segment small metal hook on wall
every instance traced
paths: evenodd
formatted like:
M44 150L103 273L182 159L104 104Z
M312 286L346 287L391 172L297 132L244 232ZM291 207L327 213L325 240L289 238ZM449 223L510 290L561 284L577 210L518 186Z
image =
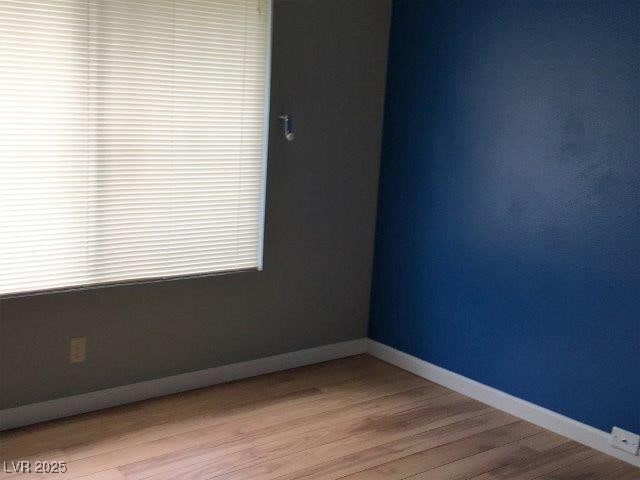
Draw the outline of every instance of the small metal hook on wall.
M291 118L289 114L282 114L277 117L283 122L283 132L285 139L289 141L293 141L295 136L293 131Z

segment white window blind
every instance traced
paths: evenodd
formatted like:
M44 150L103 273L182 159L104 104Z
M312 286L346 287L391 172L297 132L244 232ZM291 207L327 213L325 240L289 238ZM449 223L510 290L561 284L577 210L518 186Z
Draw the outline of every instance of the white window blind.
M261 254L266 145L266 123L271 0L0 0L0 294L244 269L261 268Z

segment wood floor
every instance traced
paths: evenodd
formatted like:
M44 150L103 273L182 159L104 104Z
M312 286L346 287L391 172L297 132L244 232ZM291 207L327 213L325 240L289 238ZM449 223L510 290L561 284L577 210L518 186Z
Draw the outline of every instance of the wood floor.
M115 480L215 479L222 480L320 479L371 480L384 479L439 480L447 479L504 480L530 479L561 480L640 480L640 470L631 466L365 355L361 355L179 394L5 432L0 436L2 459L66 460L69 472L62 474L11 474L0 471L0 478Z

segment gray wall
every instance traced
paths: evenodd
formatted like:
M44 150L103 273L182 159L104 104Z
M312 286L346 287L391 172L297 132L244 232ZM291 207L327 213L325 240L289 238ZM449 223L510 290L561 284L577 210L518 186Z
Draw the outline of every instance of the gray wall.
M273 120L269 158L264 271L149 284L114 287L0 300L1 368L1 409L21 405L366 336L367 326L387 45L390 0L276 0L274 18L272 93L272 120L280 111L294 115L297 139L292 143L284 143L277 123ZM87 362L73 365L68 364L68 338L75 336L88 336Z

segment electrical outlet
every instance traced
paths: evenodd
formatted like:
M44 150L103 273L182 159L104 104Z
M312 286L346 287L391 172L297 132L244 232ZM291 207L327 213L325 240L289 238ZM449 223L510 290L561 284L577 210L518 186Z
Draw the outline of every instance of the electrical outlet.
M640 435L635 434L624 430L617 427L613 427L611 435L611 445L615 448L619 449L632 454L633 455L638 455L640 442Z
M78 363L86 361L86 337L74 337L70 338L69 349L69 363Z

